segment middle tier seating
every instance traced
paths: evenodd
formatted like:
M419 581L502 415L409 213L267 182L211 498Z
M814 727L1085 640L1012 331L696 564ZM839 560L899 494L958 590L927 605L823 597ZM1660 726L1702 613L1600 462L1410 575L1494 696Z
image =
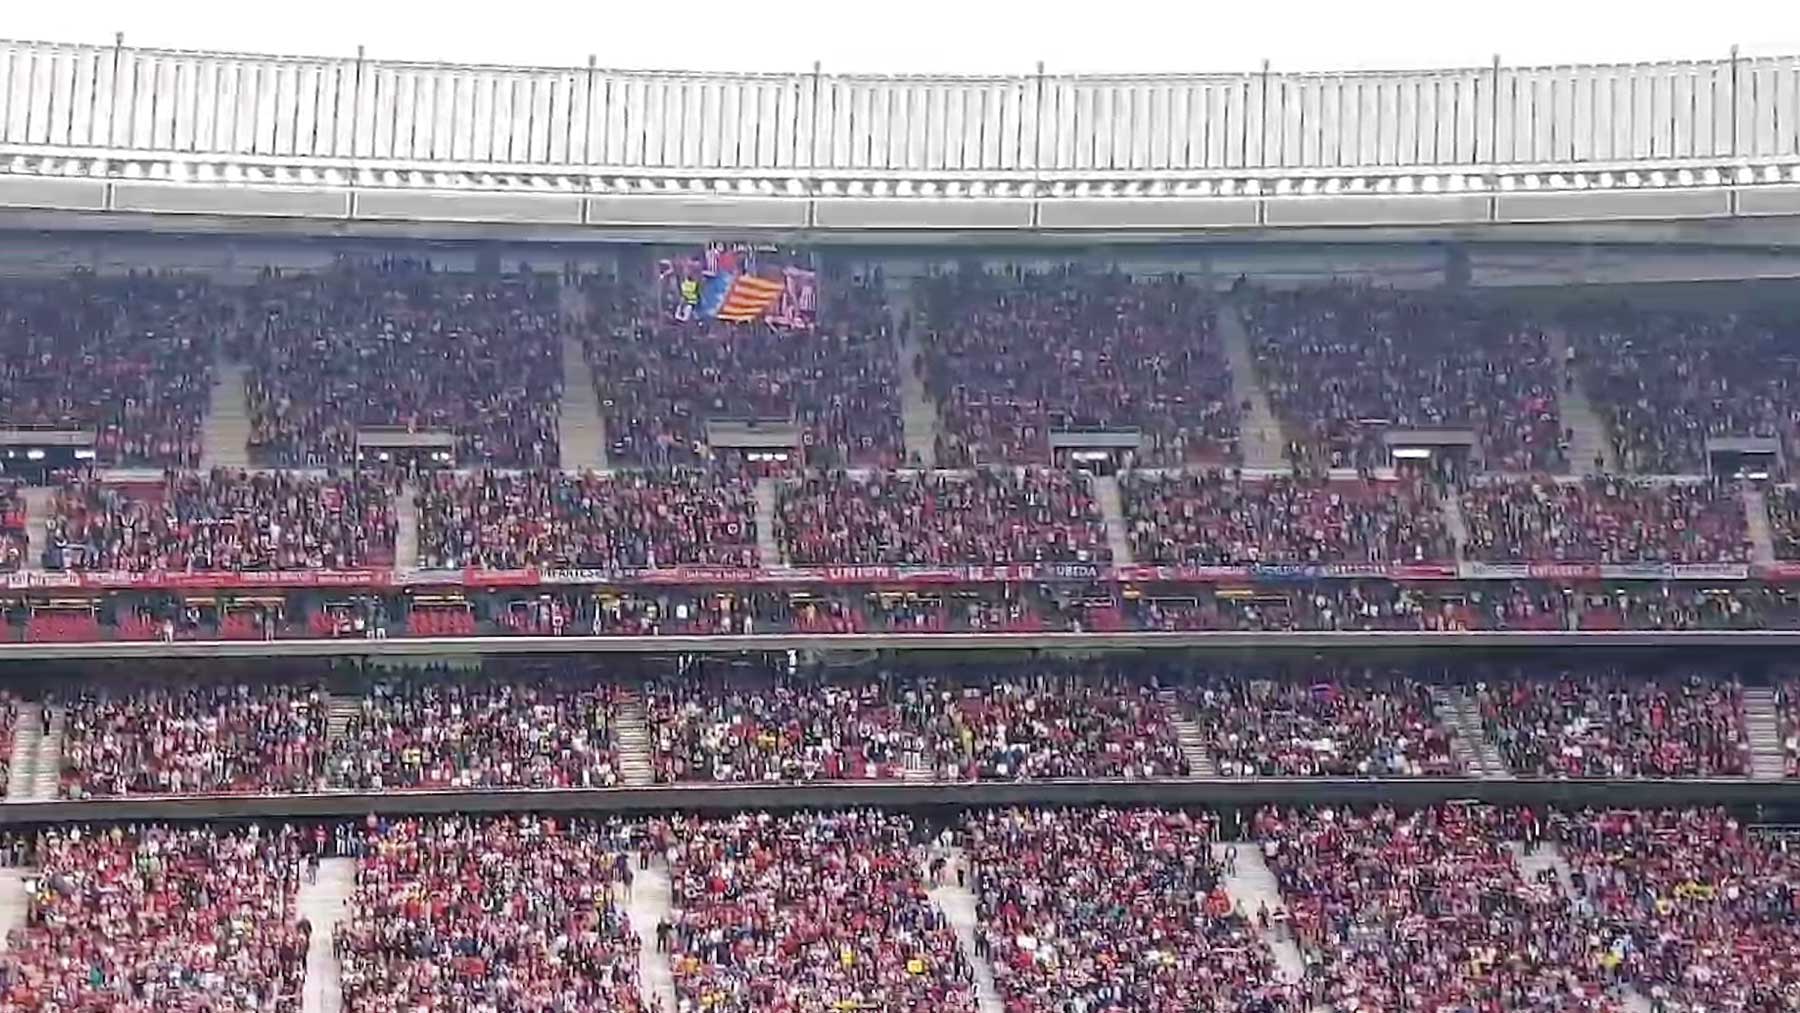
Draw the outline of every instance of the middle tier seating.
M1495 481L1470 485L1462 496L1462 511L1468 535L1466 550L1468 558L1490 562L1557 562L1617 564L1750 562L1752 552L1743 501L1736 488L1720 484L1649 484L1616 477L1567 482L1540 480Z

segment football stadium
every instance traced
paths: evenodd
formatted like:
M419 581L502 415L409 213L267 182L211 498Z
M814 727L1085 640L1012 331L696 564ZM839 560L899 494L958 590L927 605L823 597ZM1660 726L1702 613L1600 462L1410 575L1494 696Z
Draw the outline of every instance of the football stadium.
M0 1012L153 1013L1784 1013L1800 1010L1800 487L1800 156L1800 58L1382 72L963 76L609 71L149 49L0 41Z

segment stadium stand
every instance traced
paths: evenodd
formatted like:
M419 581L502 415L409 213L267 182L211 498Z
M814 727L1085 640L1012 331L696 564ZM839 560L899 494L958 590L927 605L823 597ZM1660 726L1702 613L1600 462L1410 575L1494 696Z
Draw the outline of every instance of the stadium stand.
M1454 560L1455 550L1431 490L1416 482L1327 481L1285 477L1258 481L1236 480L1217 472L1194 474L1128 473L1119 481L1133 554L1138 562L1226 565L1252 563L1422 562Z
M21 1010L104 1010L108 1013L211 1013L219 1011L302 1013L301 989L311 926L297 915L296 900L302 870L302 838L291 826L273 831L254 826L240 831L149 825L126 828L52 828L38 838L35 850L40 869L26 922L12 933L0 963L5 1008Z
M631 833L619 824L527 816L480 818L454 816L384 821L357 836L356 885L333 945L341 960L344 1007L350 1013L435 1013L501 1009L526 1013L572 1010L648 1013L638 975L639 938L631 929L621 895L631 887Z
M1488 733L1513 771L1562 777L1657 777L1740 776L1750 771L1741 686L1734 679L1718 679L1696 674L1658 678L1644 671L1586 672L1578 674L1492 678L1477 688L1476 699Z
M345 259L330 271L299 275L269 274L249 291L253 312L261 316L234 350L247 363L252 459L286 467L329 467L355 462L358 429L438 430L453 434L457 459L467 466L543 467L558 462L557 409L561 382L559 313L554 276L481 277L434 272L429 261L397 259L366 263Z
M941 411L943 427L936 453L939 466L962 467L1000 463L1039 464L1051 462L1049 435L1053 430L1132 429L1141 433L1140 462L1166 465L1231 463L1237 460L1240 406L1232 401L1231 375L1215 329L1213 296L1201 286L1174 275L1141 281L1120 273L1090 273L1067 267L1048 271L966 269L920 281L918 294L924 322L922 338L926 385Z
M1768 516L1772 545L1775 557L1782 560L1800 560L1800 490L1792 486L1778 486L1765 489L1763 497Z
M1383 433L1391 429L1472 429L1488 468L1501 471L1561 471L1567 468L1555 365L1543 329L1513 310L1482 306L1463 297L1398 291L1353 284L1332 284L1279 292L1257 290L1240 293L1239 301L1254 342L1257 367L1273 407L1289 433L1291 459L1310 468L1374 468L1388 463Z
M985 469L969 473L827 473L812 475L779 489L777 534L791 562L799 564L862 563L939 564L1068 561L1104 561L1111 558L1104 523L1086 476L1057 471L1019 468L1009 470Z
M673 907L670 960L679 1002L719 1013L797 1013L817 1009L875 1008L903 1013L975 1013L972 976L948 923L927 895L909 816L862 810L784 815L748 813L716 818L672 816L662 829L668 848Z
M1401 674L1320 668L1287 673L1232 672L1202 679L1183 688L1221 773L1230 776L1426 776L1464 773L1452 756L1451 733L1435 715L1430 686Z
M14 572L29 565L28 509L24 497L23 486L17 482L0 482L0 572Z
M1465 550L1470 558L1494 562L1546 561L1598 563L1694 563L1749 562L1751 551L1743 503L1734 488L1717 484L1648 485L1615 476L1575 482L1529 480L1484 482L1469 486L1462 496L1462 513L1469 534Z
M1005 1009L1022 1013L1080 1010L1195 1010L1210 1013L1299 1013L1308 1008L1298 987L1280 982L1270 955L1242 911L1235 910L1222 885L1225 870L1210 850L1219 833L1212 816L1150 809L1100 810L1010 809L973 813L964 821L978 886L981 950L988 956Z
M434 476L418 495L420 565L432 568L555 566L586 567L663 567L681 564L707 564L749 567L757 564L757 527L755 506L748 483L731 475L695 470L665 472L572 475L543 471Z
M0 282L0 423L6 427L92 430L97 458L103 464L123 466L192 467L199 465L201 421L208 406L214 350L221 335L229 337L238 325L236 298L198 278L135 272L121 277L82 273L52 281L18 279Z
M111 485L94 478L68 478L59 489L47 528L46 567L58 570L262 571L390 566L394 561L397 521L387 487L378 478L364 474L349 478L314 478L288 473L216 471L169 475L159 484Z

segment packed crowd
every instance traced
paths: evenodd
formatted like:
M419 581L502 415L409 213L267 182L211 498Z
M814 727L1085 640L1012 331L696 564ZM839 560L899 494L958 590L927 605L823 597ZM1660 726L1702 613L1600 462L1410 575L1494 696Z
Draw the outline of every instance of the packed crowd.
M932 565L968 563L1107 561L1111 556L1102 514L1085 476L1061 471L1020 468L979 470L971 473L915 472L883 473L837 472L813 474L778 489L776 536L791 563L806 565L843 563Z
M1017 268L988 273L969 267L916 283L923 316L923 377L940 410L943 424L935 454L940 467L1049 462L1051 430L1134 429L1141 433L1138 460L1155 464L1225 463L1237 460L1240 406L1233 401L1229 368L1215 327L1215 299L1204 287L1176 276L1139 280L1119 273L1087 273L1073 266L1039 273Z
M925 729L932 770L944 779L1013 780L1068 778L1152 778L1192 774L1177 732L1170 703L1159 688L1146 679L1075 665L1048 665L1015 671L999 670L950 682L935 690L936 702Z
M47 526L44 566L56 570L201 571L255 571L392 566L398 526L388 487L372 476L316 478L284 472L243 472L217 469L203 473L169 473L161 484L110 485L94 478L70 477L59 488Z
M201 455L201 423L208 406L215 349L240 326L237 303L198 279L147 274L106 277L81 274L57 281L15 280L0 283L0 425L9 428L78 428L94 432L96 458L105 465L195 467Z
M39 871L23 926L14 930L0 959L0 1009L120 1013L300 1013L310 927L296 909L305 839L290 827L272 832L253 825L238 832L199 827L66 828L45 831L36 842Z
M1565 435L1559 415L1559 370L1542 329L1511 310L1481 306L1463 297L1417 293L1338 283L1286 292L1256 291L1242 302L1258 368L1273 408L1287 428L1295 463L1310 466L1369 468L1388 464L1385 429L1473 429L1487 468L1506 471L1558 471L1566 467Z
M1621 564L1648 563L1747 563L1752 556L1744 504L1737 488L1716 483L1651 485L1613 476L1574 482L1538 480L1498 481L1469 485L1462 496L1461 507L1467 532L1466 555L1471 559L1497 563L1554 562Z
M639 938L625 912L633 877L628 856L635 850L634 831L622 825L559 820L548 816L458 817L381 821L358 835L355 887L333 944L342 963L343 1007L350 1013L460 1013L490 1010L512 1013L644 1013L651 1008L641 995L638 970Z
M1322 668L1260 678L1243 671L1202 679L1184 689L1220 773L1226 776L1359 776L1410 777L1460 774L1462 766L1452 757L1451 732L1436 716L1430 687L1403 674Z
M1454 560L1456 551L1431 489L1417 482L1324 481L1281 477L1258 481L1239 480L1218 472L1169 474L1130 472L1119 480L1125 523L1136 562L1234 566L1250 563L1413 563Z
M586 680L544 678L503 681L459 678L455 673L441 672L422 678L380 683L364 696L332 745L325 769L332 784L357 790L610 787L620 782L615 739L615 687Z
M707 462L707 423L714 420L769 420L800 427L805 461L819 467L893 467L903 463L897 346L880 277L826 277L815 327L807 330L676 318L635 284L589 278L586 353L597 386L613 461L656 467L693 465Z
M752 782L901 778L909 767L923 767L924 745L920 728L929 693L892 679L826 679L804 674L719 680L686 676L652 684L646 695L645 711L653 732L652 759L657 780L666 783L689 781Z
M362 263L345 260L329 271L303 275L268 274L249 292L254 318L235 350L250 366L246 383L252 457L275 466L324 467L351 463L357 458L360 430L443 431L453 435L455 455L463 464L520 467L555 465L558 453L558 408L562 375L559 305L554 277L526 275L485 276L434 272L429 262L402 260Z
M1698 674L1662 676L1640 671L1625 673L1588 671L1551 676L1502 676L1481 683L1473 694L1488 736L1514 773L1579 778L1734 776L1746 774L1750 766L1742 688L1734 679Z
M1791 840L1757 834L1724 809L1586 811L1553 820L1555 835L1572 870L1574 888L1588 915L1587 933L1608 945L1608 958L1657 1009L1678 1013L1775 1013L1800 1007L1800 876L1800 854Z
M1771 487L1764 490L1764 497L1774 555L1777 560L1800 560L1800 488L1784 485Z
M1800 364L1792 350L1793 322L1776 316L1698 311L1674 312L1616 306L1587 308L1571 314L1570 327L1589 395L1604 416L1621 467L1630 472L1654 474L1707 474L1707 441L1711 437L1769 437L1787 441L1790 461L1795 448L1796 394L1800 392Z
M1167 1013L1301 1013L1308 1009L1297 986L1285 981L1245 912L1237 909L1223 887L1224 867L1217 853L1217 826L1211 816L1156 810L1058 810L1014 809L973 813L966 821L969 857L975 868L981 950L992 966L996 988L1008 1013L1102 1013L1121 1010Z
M624 472L607 475L534 471L519 473L481 472L472 476L434 475L418 494L420 565L427 568L476 567L502 569L536 566L653 568L687 564L751 567L757 565L756 507L749 483L740 478L699 469L664 472Z
M757 812L712 819L674 817L665 825L674 917L668 941L676 994L682 1008L721 1013L819 1013L830 1010L880 1010L895 1013L975 1013L973 978L951 927L927 893L910 817L867 810L780 816Z
M61 795L76 799L133 794L276 793L317 789L322 783L328 748L326 713L317 688L304 684L229 682L206 684L189 680L134 689L87 688L67 704L62 747Z
M1775 692L1775 702L1777 710L1778 728L1784 754L1786 774L1790 777L1800 777L1800 680L1789 680L1778 685Z
M1294 936L1309 964L1308 984L1319 1008L1374 1013L1436 1013L1443 1010L1503 1010L1509 1013L1621 1013L1624 1007L1608 993L1613 977L1587 933L1567 929L1578 923L1575 907L1559 888L1526 876L1507 841L1537 834L1534 814L1467 805L1420 810L1404 816L1390 809L1265 810L1256 817L1254 831L1282 891Z
M28 565L29 546L28 523L28 510L21 483L0 480L0 572L14 572Z

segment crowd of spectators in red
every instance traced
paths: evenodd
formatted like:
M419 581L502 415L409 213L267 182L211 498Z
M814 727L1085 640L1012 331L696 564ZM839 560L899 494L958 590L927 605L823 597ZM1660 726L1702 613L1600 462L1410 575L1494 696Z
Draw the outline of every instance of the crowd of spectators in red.
M23 927L14 930L0 959L0 1009L118 1013L300 1013L310 927L297 910L304 838L290 826L273 832L253 825L235 832L204 827L124 826L46 829L36 840L39 869Z
M1430 687L1403 674L1323 668L1269 674L1238 671L1203 679L1184 689L1220 774L1227 776L1325 776L1410 777L1455 775L1463 772L1451 752L1452 731L1437 717Z
M318 274L269 274L249 291L252 318L238 352L250 366L246 389L251 428L249 447L254 458L274 466L323 467L353 463L359 448L358 430L373 428L447 432L454 437L454 454L462 464L538 468L558 461L558 408L562 378L560 309L555 276L455 274L433 271L430 262L399 260L365 263L346 261Z
M321 787L329 748L324 703L317 688L307 684L229 682L209 683L186 682L133 689L86 688L67 705L62 747L61 795L76 799L137 794L275 793L311 790Z
M10 280L0 284L0 425L9 428L54 428L92 430L97 461L106 465L186 467L197 466L201 453L201 424L210 400L212 366L219 343L239 326L236 301L199 279L171 275L137 274L103 277L82 273L60 281Z
M589 278L586 353L594 375L614 462L661 467L706 463L709 420L767 420L800 426L805 461L817 467L894 467L903 462L897 346L881 278L825 277L815 326L810 329L774 328L762 323L741 324L704 320L678 320L634 284Z
M1800 866L1800 853L1789 840L1756 833L1724 809L1587 811L1557 817L1551 822L1588 919L1565 936L1598 938L1609 947L1608 957L1657 1010L1774 1013L1800 1005Z
M1566 467L1565 436L1560 418L1558 368L1542 329L1513 310L1480 305L1464 296L1399 291L1350 283L1283 291L1254 291L1241 300L1260 375L1274 410L1288 430L1294 463L1312 467L1374 468L1388 463L1385 429L1474 429L1486 467L1503 471L1560 471Z
M947 919L928 896L913 821L904 815L860 810L786 815L746 813L720 818L672 817L662 829L668 845L672 907L677 910L669 935L669 959L681 1008L721 1013L810 1013L823 1010L880 1010L895 1013L975 1013L973 977Z
M1642 671L1623 673L1590 670L1553 676L1533 675L1504 676L1484 681L1473 694L1488 735L1514 773L1579 778L1741 776L1750 770L1742 687L1733 679L1694 674L1661 677Z
M358 835L355 887L333 943L342 963L342 992L348 1013L458 1013L503 1009L512 1013L649 1013L638 980L640 939L627 918L626 901L632 886L630 831L621 825L523 815L483 818L463 816L382 821Z
M1148 809L1102 810L1006 809L973 813L965 821L978 901L980 948L992 965L996 988L1008 1013L1100 1013L1123 1010L1165 1013L1301 1013L1309 1009L1296 985L1285 981L1245 912L1237 909L1223 887L1225 869L1217 854L1218 825L1210 815Z
M1494 563L1557 562L1611 564L1662 563L1749 563L1751 548L1744 504L1736 487L1713 483L1651 485L1615 476L1572 482L1544 480L1497 481L1472 484L1463 493L1461 507L1467 532L1466 557Z
M929 691L893 678L829 679L803 674L778 676L716 680L692 675L661 681L648 687L645 710L653 732L652 759L657 780L666 783L689 781L746 782L887 779L902 778L909 767L923 767L924 745L920 729Z
M1622 1013L1623 1005L1609 992L1614 980L1587 934L1570 928L1578 923L1576 907L1559 887L1527 877L1508 842L1540 832L1531 811L1510 812L1476 804L1417 810L1405 816L1385 807L1367 811L1328 807L1309 810L1265 810L1256 816L1254 830L1283 893L1295 938L1309 964L1309 986L1318 1009L1434 1013L1444 1010L1503 1010L1509 1013Z
M1616 306L1581 309L1570 315L1570 329L1588 394L1604 417L1621 469L1650 474L1707 474L1706 440L1711 437L1771 437L1787 441L1791 461L1800 383L1800 364L1792 350L1792 322L1761 314L1648 310Z
M315 478L286 472L245 472L218 469L202 473L171 473L158 485L110 485L94 478L70 477L59 488L47 526L46 567L59 570L196 571L253 571L348 568L393 565L398 523L387 486L373 476Z
M663 472L584 473L578 476L544 471L433 476L418 495L420 565L429 568L475 567L504 569L532 566L657 568L689 563L753 568L758 563L756 509L749 483L741 478L699 469Z
M380 683L364 696L332 745L326 767L332 785L367 790L398 789L568 788L609 787L620 783L615 724L616 686L562 679L466 680L442 671L430 677Z
M1000 670L947 682L938 687L925 730L932 768L943 779L1018 780L1073 778L1149 778L1187 775L1192 772L1178 736L1169 700L1154 684L1142 678L1073 665L1046 664L1020 670Z
M1244 481L1219 472L1181 473L1129 472L1119 480L1127 532L1136 562L1211 565L1262 563L1412 563L1453 561L1456 553L1432 490L1417 482L1328 481L1284 477Z
M1039 273L1015 267L992 273L965 266L962 270L918 281L916 296L923 312L923 377L941 412L942 430L936 450L937 463L943 467L1051 461L1049 432L1064 429L1137 429L1142 434L1138 460L1156 464L1225 463L1237 460L1240 406L1233 401L1229 368L1216 330L1214 297L1206 288L1177 276L1138 280L1120 273L1088 273L1074 266Z
M817 473L779 487L777 506L777 536L792 563L804 565L844 563L937 565L1024 562L1108 561L1111 556L1101 510L1084 475L1060 471L1020 468L978 470L973 472Z

